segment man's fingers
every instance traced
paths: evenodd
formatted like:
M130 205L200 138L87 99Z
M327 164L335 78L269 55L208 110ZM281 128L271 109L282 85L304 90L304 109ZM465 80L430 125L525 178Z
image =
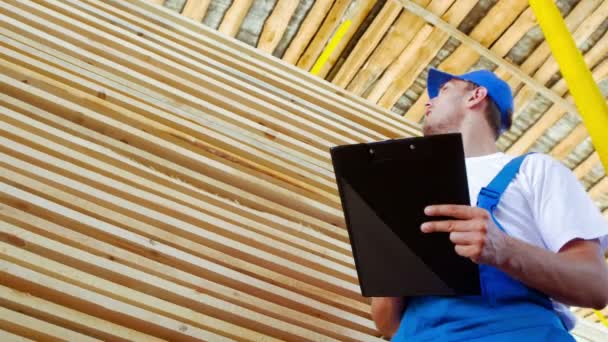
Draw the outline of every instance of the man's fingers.
M476 218L481 218L485 219L489 217L489 216L486 210L481 208L464 205L433 205L425 208L424 213L429 216L441 216L452 217L465 220Z
M452 232L449 237L452 242L456 245L479 245L480 243L481 238L479 233L475 232L461 232L455 231L457 232Z
M421 230L426 233L437 232L449 232L447 233L456 232L460 232L476 230L475 221L467 220L446 220L442 221L434 221L426 222L421 226Z
M461 256L468 258L475 262L478 260L481 253L481 249L479 246L473 245L456 245L455 248L456 253Z

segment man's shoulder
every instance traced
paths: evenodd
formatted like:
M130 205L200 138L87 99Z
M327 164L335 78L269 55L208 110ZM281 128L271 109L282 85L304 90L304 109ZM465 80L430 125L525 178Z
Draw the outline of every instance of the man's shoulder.
M524 170L539 171L541 170L545 172L554 169L559 169L559 171L569 170L566 166L556 159L549 155L544 153L531 153L526 156L524 162L522 163L522 167Z

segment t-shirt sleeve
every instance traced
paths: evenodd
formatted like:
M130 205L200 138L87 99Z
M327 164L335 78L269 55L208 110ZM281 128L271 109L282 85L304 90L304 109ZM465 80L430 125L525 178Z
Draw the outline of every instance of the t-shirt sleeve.
M569 169L551 157L541 154L533 154L527 158L522 168L530 187L530 194L531 198L530 205L535 222L546 245L550 250L557 252L568 242L575 239L582 239L586 240L599 239L603 253L608 247L608 222L589 196L579 181Z

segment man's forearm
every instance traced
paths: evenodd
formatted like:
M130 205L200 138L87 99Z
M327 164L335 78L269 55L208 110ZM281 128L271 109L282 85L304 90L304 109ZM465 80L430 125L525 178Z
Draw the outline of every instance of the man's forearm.
M402 315L405 308L405 300L401 297L374 297L372 300L371 311L372 317L379 331L383 336L390 337L396 332L399 327Z
M499 259L499 268L513 277L557 300L566 304L583 307L591 307L600 309L607 305L608 297L608 271L601 255L589 255L588 249L577 248L577 244L589 244L598 242L584 241L574 241L569 244L559 253L555 253L529 244L523 241L509 237L506 244L505 255ZM597 259L597 263L591 261Z

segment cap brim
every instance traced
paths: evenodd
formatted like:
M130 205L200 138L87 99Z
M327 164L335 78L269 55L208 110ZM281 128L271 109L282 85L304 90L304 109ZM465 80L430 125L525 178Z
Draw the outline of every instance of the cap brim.
M442 85L452 79L457 78L456 76L438 70L434 68L430 68L428 73L427 82L427 89L429 98L433 98L437 96Z

